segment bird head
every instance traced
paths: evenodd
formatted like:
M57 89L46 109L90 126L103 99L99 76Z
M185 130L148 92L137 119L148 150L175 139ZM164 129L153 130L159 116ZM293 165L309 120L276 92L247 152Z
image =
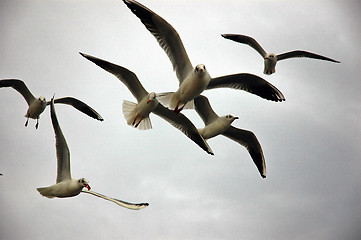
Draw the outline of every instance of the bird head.
M234 120L239 119L239 117L237 117L231 114L229 114L224 117L229 121L230 121L231 124Z
M155 92L151 92L148 96L148 99L147 104L151 102L152 101L156 100L157 95L156 94Z
M90 182L86 179L84 178L82 178L78 180L78 184L79 183L84 187L86 187L89 191L91 188L88 183Z
M195 68L195 73L202 73L206 71L206 68L204 64L198 64Z

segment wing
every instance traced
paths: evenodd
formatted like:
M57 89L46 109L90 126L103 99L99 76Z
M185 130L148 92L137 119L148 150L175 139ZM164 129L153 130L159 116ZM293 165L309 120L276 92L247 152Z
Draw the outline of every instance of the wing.
M248 92L259 96L268 100L279 102L285 101L283 94L274 86L270 83L264 79L255 75L246 73L239 73L241 74L236 74L219 77L211 79L206 89L210 89L224 87L242 90L244 90Z
M260 174L263 178L266 178L266 166L264 157L262 149L260 144L253 132L245 130L239 129L231 126L221 135L223 135L237 142L246 148L251 156Z
M148 206L150 204L146 203L131 203L127 202L117 199L108 197L99 193L98 193L91 191L82 190L82 192L86 193L91 194L98 197L112 202L115 203L120 206L130 209L135 210L139 210L144 208Z
M241 43L246 44L250 46L256 50L264 59L267 53L266 52L257 41L253 38L248 36L235 34L222 34L222 37Z
M213 110L210 105L208 98L204 96L200 95L194 99L195 109L196 111L202 119L205 124L206 125L207 125L219 118L219 117Z
M82 53L80 53L82 56L91 61L100 67L112 74L116 76L120 81L124 83L139 103L142 100L144 96L148 95L148 93L144 88L140 82L135 74L129 70L125 68L109 62L89 55Z
M153 111L153 113L161 117L175 127L181 131L189 138L209 154L214 155L212 150L205 140L204 139L199 133L197 129L193 124L187 117L180 113L177 114L173 111L166 108L160 104L158 104L156 108Z
M337 63L339 63L341 62L330 58L313 53L305 51L300 50L297 50L293 51L277 55L277 61L289 58L304 57L316 59L329 61Z
M161 17L146 7L139 3L135 1L131 0L123 0L127 6L142 22L145 26L156 39L162 48L168 56L172 64L177 76L180 83L185 79L189 72L193 71L193 68L186 51L180 38L178 34L174 28L166 21Z
M0 88L5 87L11 87L13 88L21 94L24 98L29 106L35 99L35 98L29 90L25 84L22 80L14 79L3 79L5 80L0 80Z
M97 120L102 121L104 120L99 113L98 113L92 108L85 103L75 98L71 97L66 97L62 98L59 98L54 100L54 103L60 103L70 105L87 115ZM49 101L48 103L47 101L47 105L51 105L51 101Z
M57 118L54 105L54 96L51 101L51 118L53 127L55 134L56 143L57 165L57 176L56 183L58 183L62 181L69 180L71 179L70 166L70 153L64 136L61 129L58 121Z

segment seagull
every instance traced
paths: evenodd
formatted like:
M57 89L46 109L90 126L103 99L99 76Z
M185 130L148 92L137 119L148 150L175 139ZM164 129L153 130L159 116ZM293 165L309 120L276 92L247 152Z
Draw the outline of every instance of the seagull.
M22 95L26 101L29 106L25 116L27 119L25 125L26 127L28 124L29 118L36 119L37 121L36 125L36 129L38 128L40 115L45 109L47 105L50 105L50 102L46 102L45 97L41 96L38 98L34 97L23 81L18 79L4 79L0 81L0 88L5 87L12 87ZM71 105L75 108L91 117L100 121L104 120L96 111L89 106L83 102L79 100L72 97L66 97L62 98L54 99L54 103L59 103Z
M233 34L222 34L221 36L227 39L229 39L240 43L247 44L256 50L264 59L264 74L269 75L275 72L275 68L277 61L286 59L290 58L303 57L312 58L322 60L330 61L336 63L340 63L339 61L323 56L313 53L301 50L297 50L284 53L281 54L267 53L255 39L251 37L243 35Z
M194 101L196 111L205 123L205 127L199 130L200 134L205 138L203 139L209 139L221 134L237 142L243 146L246 147L254 162L260 174L264 178L266 178L266 166L264 157L263 152L261 146L254 133L250 131L236 128L230 125L235 120L239 118L231 114L219 117L212 109L208 100L205 96L199 95Z
M159 116L181 131L209 154L214 155L212 150L203 138L198 132L197 128L193 124L187 117L182 114L177 114L160 104L157 98L157 94L153 92L149 93L146 91L140 82L135 73L125 68L101 59L79 52L84 57L118 78L121 82L125 84L133 95L137 100L138 104L128 101L123 101L123 113L128 125L144 130L149 129L152 127L149 115L151 112Z
M56 143L57 161L57 175L56 184L48 187L38 188L37 189L40 194L48 198L55 198L53 197L64 198L71 197L79 195L82 192L90 194L108 200L126 208L137 210L147 207L150 204L146 203L140 203L138 204L130 203L120 200L108 197L98 193L90 191L89 181L85 178L75 179L71 178L70 167L70 152L56 116L54 104L54 96L51 101L51 118L55 134ZM84 187L89 190L83 190Z
M134 0L123 0L129 9L136 15L155 38L168 56L173 66L180 84L178 89L175 93L171 92L160 94L159 100L177 113L186 108L194 108L192 100L199 95L205 90L214 88L225 87L244 90L266 99L278 102L284 101L285 99L281 92L275 87L260 77L250 74L236 74L212 79L204 64L199 64L195 67L193 67L181 40L176 30L164 19L146 7Z

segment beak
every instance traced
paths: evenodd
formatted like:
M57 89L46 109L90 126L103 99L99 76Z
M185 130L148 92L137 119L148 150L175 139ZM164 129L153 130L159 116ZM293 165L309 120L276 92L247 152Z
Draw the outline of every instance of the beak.
M234 119L239 119L239 117L234 117Z
M147 105L150 101L151 103L151 99L150 98L147 102Z
M92 188L88 185L90 184L86 184L86 185L83 186L85 187L89 190Z

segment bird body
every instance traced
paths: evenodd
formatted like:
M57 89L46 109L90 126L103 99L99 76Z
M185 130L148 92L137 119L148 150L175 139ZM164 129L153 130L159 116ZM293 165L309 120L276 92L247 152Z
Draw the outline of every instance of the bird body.
M91 189L90 188L87 180L83 178L84 179L72 179L60 182L55 184L48 187L41 188L37 188L40 194L46 197L51 198L57 197L59 198L63 198L77 196L81 192L84 187L88 188L89 191Z
M191 101L196 97L200 95L206 88L210 82L211 78L208 72L203 64L201 64L196 66L195 70L190 72L186 78L181 82L179 87L177 91L173 95L170 99L169 104L165 103L167 105L169 105L170 109L175 110L175 112L180 112L184 108L187 103Z
M128 125L132 126L141 130L147 130L152 128L151 122L149 116L150 113L153 112L159 103L154 92L152 92L148 94L137 104L126 100L123 101L122 110L123 108L123 113Z
M203 137L206 140L214 137L225 132L231 125L232 122L236 119L238 119L239 118L232 115L227 115L218 118L212 122L206 125L204 128L198 130Z
M44 97L42 96L37 99L35 99L30 103L26 113L25 116L27 119L25 126L27 126L29 118L36 119L37 121L36 128L38 128L38 119L40 118L40 114L44 111L47 105L47 103Z

